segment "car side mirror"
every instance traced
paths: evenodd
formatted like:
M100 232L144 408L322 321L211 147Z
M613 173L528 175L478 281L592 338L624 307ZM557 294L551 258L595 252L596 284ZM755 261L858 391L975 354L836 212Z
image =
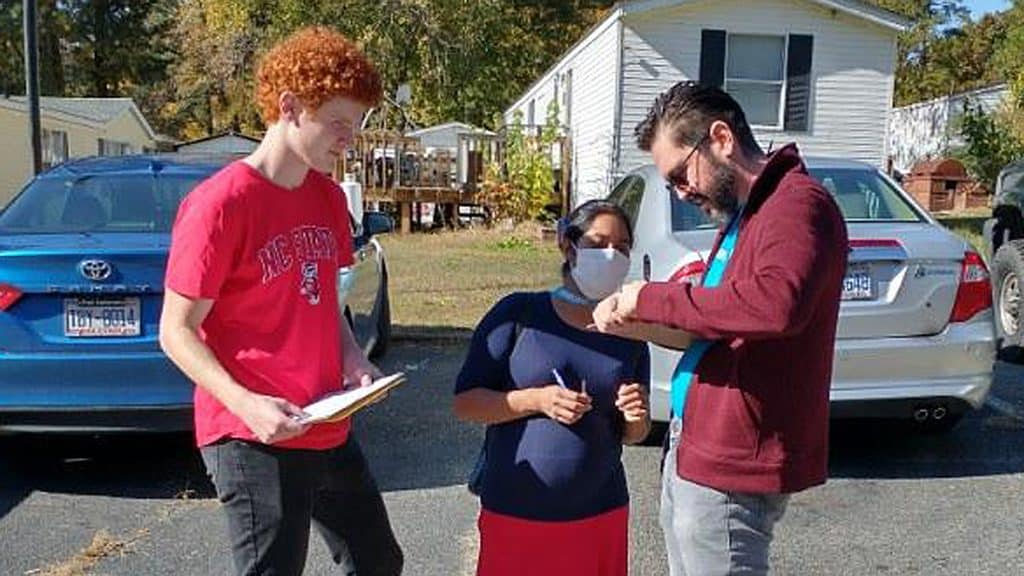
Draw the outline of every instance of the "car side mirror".
M352 218L353 226L352 232L354 237L359 237L363 235L363 227L364 217L362 188L360 183L356 181L354 175L350 173L346 173L341 183L341 187L345 194L348 206L348 211Z
M394 229L394 220L387 214L383 212L369 211L364 213L364 221L363 226L364 232L368 237L383 234L391 233Z

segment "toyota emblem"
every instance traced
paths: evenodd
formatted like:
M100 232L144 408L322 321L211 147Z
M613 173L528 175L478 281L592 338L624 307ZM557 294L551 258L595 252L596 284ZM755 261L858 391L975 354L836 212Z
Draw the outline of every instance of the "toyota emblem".
M83 260L79 265L79 270L84 277L92 281L101 281L105 280L111 276L113 270L111 265L107 261L96 259Z

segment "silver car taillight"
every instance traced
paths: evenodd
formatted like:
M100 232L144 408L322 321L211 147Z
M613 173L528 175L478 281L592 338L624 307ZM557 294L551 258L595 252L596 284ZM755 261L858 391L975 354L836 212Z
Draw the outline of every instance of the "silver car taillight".
M965 255L961 268L961 273L955 301L950 318L950 322L963 322L972 318L980 312L992 307L992 289L989 272L984 262L978 253L969 250Z

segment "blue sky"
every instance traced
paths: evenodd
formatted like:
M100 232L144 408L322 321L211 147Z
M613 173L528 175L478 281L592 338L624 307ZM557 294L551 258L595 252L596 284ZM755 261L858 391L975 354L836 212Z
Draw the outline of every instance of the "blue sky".
M976 18L987 12L998 11L1008 8L1010 3L1009 0L966 0L965 4L971 11L972 17Z

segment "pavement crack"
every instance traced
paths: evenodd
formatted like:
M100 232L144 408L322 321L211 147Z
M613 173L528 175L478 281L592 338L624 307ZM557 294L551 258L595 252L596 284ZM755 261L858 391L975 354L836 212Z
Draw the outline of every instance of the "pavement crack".
M125 555L131 553L136 543L149 534L149 529L140 529L132 536L125 538L114 538L106 529L101 529L94 536L90 544L69 559L40 568L26 571L24 576L85 576L101 561L107 558Z

